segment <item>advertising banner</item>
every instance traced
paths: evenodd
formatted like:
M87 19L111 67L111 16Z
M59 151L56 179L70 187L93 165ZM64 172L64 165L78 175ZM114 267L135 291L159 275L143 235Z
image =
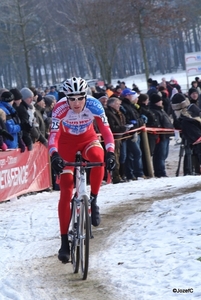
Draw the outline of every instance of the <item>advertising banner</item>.
M50 173L49 161L48 152L44 145L40 143L35 143L32 151L27 150L23 153L20 152L20 149L5 151L0 152L0 201L4 201L17 196L30 192L43 190L51 186Z
M186 53L185 56L186 72L188 77L189 76L200 75L201 73L201 52L192 52L190 53Z

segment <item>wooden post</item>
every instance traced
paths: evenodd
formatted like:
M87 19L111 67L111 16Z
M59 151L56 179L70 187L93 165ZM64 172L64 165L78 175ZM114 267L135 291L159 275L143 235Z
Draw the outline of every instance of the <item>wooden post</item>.
M154 177L153 174L152 158L151 158L149 145L147 132L146 127L141 131L141 133L143 149L145 157L147 168L149 178L150 177Z

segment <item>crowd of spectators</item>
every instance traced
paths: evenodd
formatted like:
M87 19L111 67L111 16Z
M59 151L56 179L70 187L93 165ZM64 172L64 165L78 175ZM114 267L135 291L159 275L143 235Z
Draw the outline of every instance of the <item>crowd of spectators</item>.
M12 137L10 138L0 135L0 147L2 151L9 149L15 149L19 148L23 154L27 146L28 151L32 151L34 142L41 142L46 148L50 130L51 122L51 112L58 98L58 92L54 92L55 88L51 88L49 92L39 91L32 87L28 88L25 87L20 90L16 88L9 89L0 89L0 129L8 132Z
M115 154L117 163L113 173L112 180L114 184L122 182L149 178L149 173L146 160L147 156L141 134L141 127L168 129L173 133L171 135L156 130L148 133L149 154L155 177L167 177L165 162L169 153L169 146L170 136L174 134L174 129L180 130L185 132L185 138L187 138L192 149L193 140L189 140L188 133L185 126L187 117L191 119L199 129L196 138L201 137L201 120L200 116L201 108L201 80L197 77L192 82L187 94L182 93L179 83L173 78L168 81L163 77L160 83L150 77L147 82L148 88L146 93L142 93L137 85L133 83L132 87L128 87L125 82L118 81L115 87L109 84L102 88L97 86L89 88L89 93L101 102L105 110L112 133L113 132L115 140ZM35 142L40 142L47 148L49 134L51 125L51 116L53 108L56 102L64 96L62 93L56 90L55 86L41 90L34 87L18 89L17 88L7 89L0 89L0 150L5 151L8 149L15 149L19 148L22 153L26 150L31 151ZM196 148L197 164L201 165L201 154L197 154L200 150ZM183 107L184 102L185 108L188 113L184 114ZM200 168L196 167L196 172L200 174ZM194 115L189 110L190 105ZM177 101L180 105L178 109ZM107 173L104 178L106 181ZM189 174L184 172L184 175Z
M147 156L141 135L141 126L145 126L153 129L152 133L148 132L148 139L151 162L155 177L167 177L165 162L169 154L169 147L170 137L176 135L180 131L179 136L186 140L189 148L190 147L192 159L194 166L195 174L201 174L201 152L199 148L201 144L195 147L193 144L192 137L196 138L201 137L201 120L200 116L201 108L201 81L199 77L196 77L187 93L182 93L181 87L175 78L172 77L168 82L164 77L159 84L157 80L149 78L147 82L148 88L146 93L142 93L139 88L135 83L129 88L125 82L118 81L116 87L110 84L98 91L94 88L91 89L91 94L101 102L105 110L110 126L115 138L115 153L117 162L117 166L113 173L113 183L117 183L126 181L149 178L149 174L147 163ZM177 116L178 110L175 114L175 105L171 104L177 102L179 97L188 101L185 108L188 112L188 117L195 127L191 126L191 130L197 134L190 133L185 125L187 122L181 113L181 107L179 107L180 115ZM193 170L189 171L189 167L184 162L184 175L191 174ZM196 111L196 116L191 113L191 110ZM154 133L154 128L161 130ZM138 129L134 134L133 129ZM189 161L189 158L183 161Z

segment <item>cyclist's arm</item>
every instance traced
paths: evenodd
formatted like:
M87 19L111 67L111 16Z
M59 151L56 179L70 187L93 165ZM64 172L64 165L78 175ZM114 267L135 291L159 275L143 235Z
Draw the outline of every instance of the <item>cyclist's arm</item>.
M54 152L58 152L58 141L60 136L61 130L61 121L66 114L68 109L68 105L67 104L66 99L65 97L58 101L54 107L52 114L52 124L48 142L48 146L50 157Z
M104 140L105 148L108 152L114 152L114 148L115 148L114 144L114 140L113 135L110 129L109 125L107 121L107 118L105 114L103 114L99 116L95 116L95 119L96 121L101 134L102 134L103 140Z
M48 141L48 146L50 157L54 152L58 152L58 142L60 134L60 120L57 118L53 117L52 120L52 124L50 133Z

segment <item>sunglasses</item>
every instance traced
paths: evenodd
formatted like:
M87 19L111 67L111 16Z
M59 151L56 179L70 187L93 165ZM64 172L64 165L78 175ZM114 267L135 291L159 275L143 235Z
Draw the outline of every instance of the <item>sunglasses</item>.
M71 101L77 101L75 100L81 101L85 99L85 96L81 96L79 97L68 97L68 100Z

